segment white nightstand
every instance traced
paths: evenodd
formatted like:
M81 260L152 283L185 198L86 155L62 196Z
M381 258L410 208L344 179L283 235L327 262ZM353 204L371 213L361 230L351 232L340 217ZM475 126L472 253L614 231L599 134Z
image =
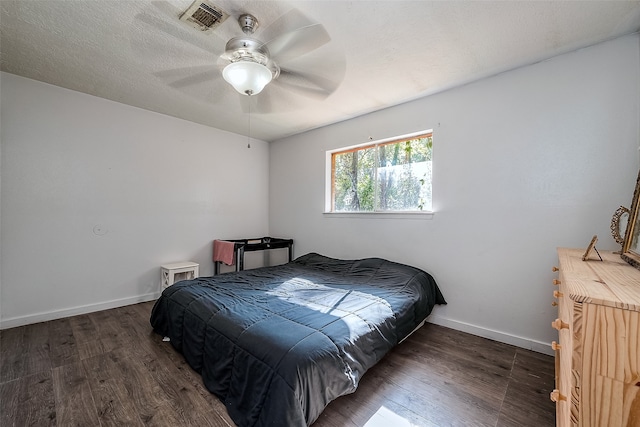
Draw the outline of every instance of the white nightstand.
M178 263L166 264L161 266L161 286L163 290L177 282L183 280L190 280L199 277L199 264L191 262L180 262Z

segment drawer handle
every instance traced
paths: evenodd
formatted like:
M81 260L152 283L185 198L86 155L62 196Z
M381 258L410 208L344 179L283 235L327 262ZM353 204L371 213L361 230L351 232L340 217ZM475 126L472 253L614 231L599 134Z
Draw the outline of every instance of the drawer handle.
M554 351L557 351L561 349L563 347L555 341L552 341L551 346Z
M568 329L570 325L564 322L560 319L559 318L552 322L552 327L555 329L559 330L564 329Z
M559 268L555 266L552 267L552 272L556 272L559 271Z
M558 298L563 297L563 293L559 291L557 291L557 290L553 292L553 296L556 298Z
M558 306L558 303L556 301L552 301L551 306L554 307Z
M558 285L561 284L561 281L557 279L554 279L553 282L554 285Z
M561 400L567 401L566 396L562 395L559 391L558 389L554 389L550 394L550 399L554 402L563 401Z

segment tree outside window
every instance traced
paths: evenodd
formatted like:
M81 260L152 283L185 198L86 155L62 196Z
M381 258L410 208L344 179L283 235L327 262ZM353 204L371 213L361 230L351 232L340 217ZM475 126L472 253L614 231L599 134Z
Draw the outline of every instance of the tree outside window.
M332 170L332 212L359 212L432 211L432 185L431 181L432 151L432 133L419 136L363 146L347 150L331 153Z

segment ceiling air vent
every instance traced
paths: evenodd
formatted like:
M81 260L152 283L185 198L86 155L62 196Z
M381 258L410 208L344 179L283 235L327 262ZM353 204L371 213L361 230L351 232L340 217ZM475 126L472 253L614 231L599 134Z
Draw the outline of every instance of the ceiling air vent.
M214 29L223 22L224 22L229 15L219 7L209 2L200 0L196 0L180 17L180 20L204 32Z

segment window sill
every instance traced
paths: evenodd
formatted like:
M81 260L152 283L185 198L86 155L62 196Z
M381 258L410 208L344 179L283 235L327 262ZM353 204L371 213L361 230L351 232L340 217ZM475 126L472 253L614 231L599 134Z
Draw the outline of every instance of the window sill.
M324 212L322 216L329 218L357 218L380 219L401 219L424 220L429 220L433 219L435 212Z

